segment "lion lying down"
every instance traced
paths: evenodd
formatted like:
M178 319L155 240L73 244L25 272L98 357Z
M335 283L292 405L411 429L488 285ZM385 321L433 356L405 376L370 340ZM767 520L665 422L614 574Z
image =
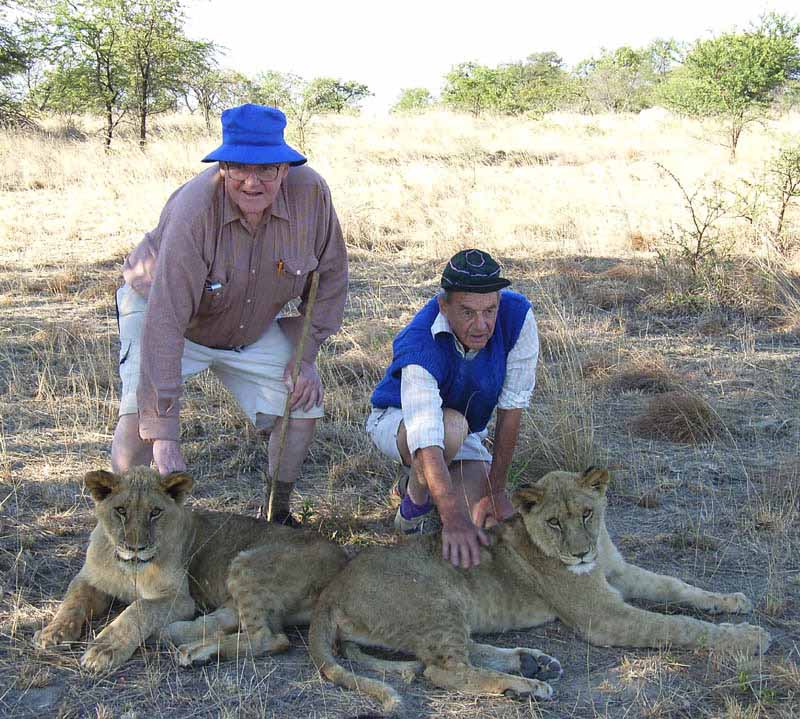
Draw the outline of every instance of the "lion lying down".
M88 473L84 481L96 504L97 525L92 533L84 565L72 582L54 619L34 637L42 648L78 639L85 623L105 612L114 598L130 605L90 643L80 662L85 668L96 671L110 670L127 660L148 637L163 630L179 646L179 660L185 664L217 654L225 658L247 650L254 655L286 649L289 644L282 625L308 622L312 605L324 585L345 564L344 550L314 533L300 531L235 514L187 509L182 503L193 482L186 473L173 473L163 478L150 468L136 467L121 477L101 470ZM196 606L217 611L191 622Z
M338 663L333 652L338 640L346 654L373 669L423 673L435 685L468 693L550 697L553 689L543 679L561 674L556 661L532 648L503 649L470 641L470 634L529 628L559 618L594 644L639 647L663 646L728 648L750 653L765 652L770 640L768 632L749 624L715 624L687 617L664 615L629 606L624 600L631 597L686 605L712 612L749 612L753 606L743 594L715 594L626 563L610 540L604 521L607 470L591 469L581 474L553 472L513 496L519 513L492 530L493 544L482 551L479 567L463 571L442 560L439 536L421 537L398 547L376 547L357 556L323 591L312 616L309 643L314 662L329 680L352 689L359 689L381 701L386 712L399 708L401 698L388 684L353 674ZM417 662L390 662L362 654L357 644L403 651L417 656Z

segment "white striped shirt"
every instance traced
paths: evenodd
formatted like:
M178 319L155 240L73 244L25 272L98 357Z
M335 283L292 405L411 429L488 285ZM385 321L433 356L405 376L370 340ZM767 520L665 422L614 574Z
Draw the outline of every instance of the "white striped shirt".
M420 448L438 446L444 449L444 432L442 402L437 381L431 373L420 365L413 364L403 367L401 374L401 404L409 449L412 455ZM535 374L539 351L539 342L536 322L532 310L528 310L519 337L507 357L506 374L497 407L501 409L524 408L528 406L535 384ZM431 328L432 336L445 332L452 335L456 347L460 354L469 360L475 357L480 350L466 350L454 334L446 317L439 312Z

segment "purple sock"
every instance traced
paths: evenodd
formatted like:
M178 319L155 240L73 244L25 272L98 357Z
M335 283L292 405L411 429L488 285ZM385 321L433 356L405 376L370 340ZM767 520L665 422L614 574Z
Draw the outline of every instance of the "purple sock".
M407 493L401 501L400 510L401 516L407 520L413 519L430 512L433 506L429 497L423 505L418 505L412 501L410 497Z

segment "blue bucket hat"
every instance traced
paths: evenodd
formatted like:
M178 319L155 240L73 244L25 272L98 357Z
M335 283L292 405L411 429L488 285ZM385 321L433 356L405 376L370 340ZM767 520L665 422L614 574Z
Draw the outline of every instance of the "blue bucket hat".
M298 166L306 163L306 158L287 144L284 139L283 132L287 122L284 113L276 108L248 103L223 111L221 118L223 143L219 147L203 158L202 162L224 161L245 164L272 164L287 163L293 166Z

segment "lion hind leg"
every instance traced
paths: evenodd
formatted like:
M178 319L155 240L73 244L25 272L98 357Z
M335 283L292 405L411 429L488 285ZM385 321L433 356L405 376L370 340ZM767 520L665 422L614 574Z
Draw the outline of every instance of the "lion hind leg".
M752 611L752 603L743 593L723 594L710 592L689 584L677 578L652 572L627 563L620 567L615 567L607 578L610 584L619 591L625 599L634 598L673 603L696 608L711 613L748 613Z
M411 682L415 676L423 672L423 665L421 661L415 660L385 660L363 652L360 646L354 642L345 641L341 645L342 654L348 659L359 663L368 669L381 672L394 673L400 674L403 679L407 683Z
M183 645L178 648L178 663L182 666L189 666L207 661L212 658L231 659L246 656L254 657L264 654L285 651L289 646L288 639L284 633L274 634L266 627L254 633L249 633L242 631L231 634L222 634L202 640Z
M506 673L518 673L525 677L546 681L559 680L563 674L563 670L558 660L536 649L523 647L509 648L501 648L486 644L471 642L469 649L470 662L476 666Z
M177 646L204 640L235 631L239 626L239 615L233 607L224 606L215 611L192 620L174 622L167 626L163 633L167 639Z
M553 696L553 689L548 683L484 668L471 666L465 663L449 663L443 666L431 664L426 666L424 676L435 685L445 689L476 695L492 694L509 696L522 699L530 697L549 699Z

